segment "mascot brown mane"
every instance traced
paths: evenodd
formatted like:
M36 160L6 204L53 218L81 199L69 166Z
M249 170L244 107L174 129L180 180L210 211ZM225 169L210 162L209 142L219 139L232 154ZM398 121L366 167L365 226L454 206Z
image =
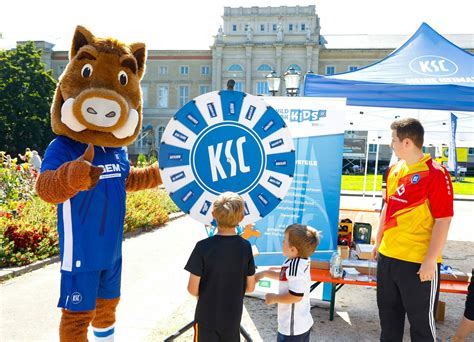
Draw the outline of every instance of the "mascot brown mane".
M77 141L103 146L116 147L129 145L135 140L141 127L142 117L142 109L140 88L139 83L144 73L146 56L145 44L137 43L128 46L113 39L97 39L83 27L77 27L70 53L70 62L61 78L55 95L51 118L53 131L58 135L65 135Z
M58 306L62 308L60 331L60 341L87 341L87 329L91 322L97 341L112 341L114 334L115 312L120 296L121 267L122 259L121 249L125 211L125 191L134 191L156 187L162 183L157 163L147 168L131 168L124 147L134 142L140 130L142 122L142 105L140 81L144 74L146 58L146 47L141 43L127 45L111 38L104 39L96 38L85 28L78 26L75 32L69 57L70 61L59 81L51 109L52 130L59 136L48 146L36 187L38 195L47 202L58 204L58 227L61 255L61 292Z

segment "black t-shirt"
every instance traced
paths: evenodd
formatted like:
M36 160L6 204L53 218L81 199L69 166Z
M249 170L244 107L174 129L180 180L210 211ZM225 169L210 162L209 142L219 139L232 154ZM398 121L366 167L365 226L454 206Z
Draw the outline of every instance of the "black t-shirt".
M250 243L239 235L228 236L216 235L200 241L196 245L184 269L197 276L200 276L199 297L195 314L195 321L210 329L223 330L239 329L243 305L243 298L246 290L247 276L255 275L255 266Z

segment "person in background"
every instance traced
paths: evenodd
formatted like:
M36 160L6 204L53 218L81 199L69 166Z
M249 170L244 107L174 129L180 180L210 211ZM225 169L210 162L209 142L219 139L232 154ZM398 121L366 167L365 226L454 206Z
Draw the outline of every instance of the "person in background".
M269 305L278 303L278 336L277 341L306 342L310 342L310 331L313 324L313 319L310 310L310 298L309 296L311 283L310 266L310 257L316 249L320 241L319 234L314 228L299 224L292 224L286 228L282 248L283 255L288 258L282 265L280 272L268 270L260 272L256 274L256 282L265 277L272 279L279 280L279 294L273 294L270 293L266 295L266 303Z
M391 146L399 161L389 169L387 177L387 192L372 257L378 257L377 274L377 300L381 329L380 341L402 341L406 314L410 323L411 341L436 341L436 330L434 317L439 291L439 275L442 251L446 241L453 212L453 190L450 176L446 169L433 161L429 154L424 155L422 151L424 136L424 128L418 120L411 118L402 118L391 123L392 135Z
M227 82L227 90L234 90L235 82L235 80L231 79L230 78Z
M243 299L246 292L253 292L255 287L255 266L250 243L236 233L236 227L244 217L244 201L237 193L225 192L219 196L213 204L213 215L218 227L218 233L197 243L185 267L190 273L187 291L198 299L195 314L194 333L194 341L216 341L227 342L240 341L240 324L243 308Z
M40 171L42 162L41 158L36 150L33 150L31 155L30 162L34 170L39 171Z
M30 149L31 148L26 148L25 153L24 155L18 154L18 155L22 161L29 163L32 155L32 153Z
M453 342L464 342L470 335L470 334L474 332L474 269L472 269L471 277L471 281L468 290L468 294L466 299L464 315L462 317L457 330L455 334L451 340Z

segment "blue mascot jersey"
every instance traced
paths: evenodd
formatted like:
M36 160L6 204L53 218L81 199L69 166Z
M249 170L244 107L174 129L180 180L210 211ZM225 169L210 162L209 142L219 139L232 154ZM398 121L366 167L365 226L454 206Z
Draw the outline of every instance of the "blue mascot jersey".
M61 270L68 272L85 272L111 268L115 261L121 258L121 249L126 202L125 182L130 170L130 165L124 148L107 148L94 146L94 153L93 166L102 166L104 170L96 187L88 191L80 191L73 197L65 202L58 205L58 228L61 256ZM84 154L87 145L70 139L63 136L59 136L51 142L46 151L40 172L57 169L64 163L75 160Z

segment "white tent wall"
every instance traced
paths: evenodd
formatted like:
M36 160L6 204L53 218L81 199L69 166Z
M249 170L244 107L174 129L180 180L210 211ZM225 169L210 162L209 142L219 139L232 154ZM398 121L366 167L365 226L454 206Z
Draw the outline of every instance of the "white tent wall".
M449 126L450 118L450 113L453 112L458 118L458 123L456 137L456 147L474 147L474 112L444 111L416 109L384 108L372 107L346 106L347 112L345 118L345 130L349 130L375 132L379 137L379 143L389 145L391 141L391 133L390 126L392 122L399 118L406 118L410 117L418 119L422 124L425 130L424 146L431 146L448 145L450 138Z
M458 123L456 135L456 147L474 147L474 112L460 112L416 109L387 108L377 107L346 106L345 127L345 131L367 131L367 147L365 161L363 196L366 196L367 184L367 176L369 148L369 144L375 144L376 148L374 180L371 192L373 199L376 193L376 183L378 168L380 145L390 145L392 132L390 128L391 123L397 119L402 118L416 118L421 122L425 130L424 143L424 147L433 147L448 146L450 139L450 114L453 112L458 118Z

